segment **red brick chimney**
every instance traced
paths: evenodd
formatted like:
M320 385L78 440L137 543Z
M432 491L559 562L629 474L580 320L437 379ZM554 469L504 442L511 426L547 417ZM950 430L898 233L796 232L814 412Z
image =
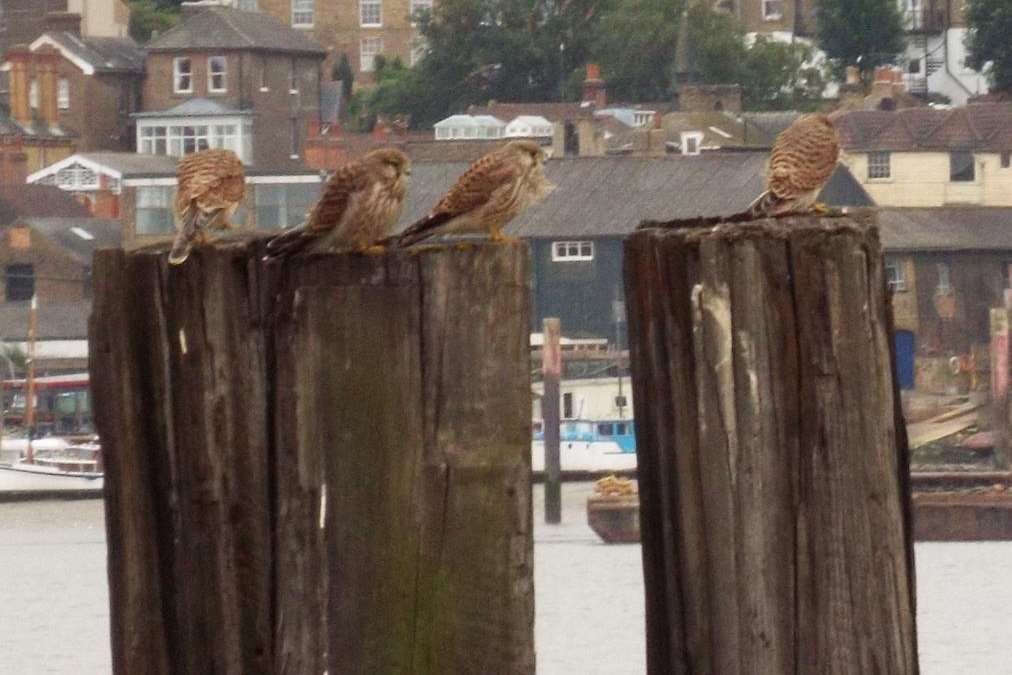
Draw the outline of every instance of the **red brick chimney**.
M607 105L606 84L600 76L600 70L598 64L592 63L588 63L586 69L586 76L583 85L583 91L582 100L592 102L596 109L604 109Z
M33 53L39 80L39 114L44 123L51 127L59 127L59 117L57 95L57 70L62 57L60 53L55 48L48 46L43 46Z
M30 76L29 67L33 56L28 47L22 44L13 46L6 51L6 58L10 65L9 85L10 89L10 109L12 118L17 122L25 126L32 125L32 115L29 103L29 88Z

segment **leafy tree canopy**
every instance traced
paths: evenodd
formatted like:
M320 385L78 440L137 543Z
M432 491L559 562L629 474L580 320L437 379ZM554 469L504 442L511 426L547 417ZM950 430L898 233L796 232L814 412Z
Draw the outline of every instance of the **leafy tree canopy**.
M129 34L136 41L143 44L150 40L153 32L164 32L176 24L180 20L179 1L167 0L127 0L131 13L129 27Z
M897 58L905 49L905 41L902 18L896 0L819 0L816 35L818 44L830 60L836 75L840 78L848 65L857 66L862 73L867 75L878 66L895 62Z
M987 70L993 88L1006 92L1012 92L1012 3L1008 0L967 0L965 7L965 17L970 28L967 36L966 45L969 51L967 62L972 68L979 70Z

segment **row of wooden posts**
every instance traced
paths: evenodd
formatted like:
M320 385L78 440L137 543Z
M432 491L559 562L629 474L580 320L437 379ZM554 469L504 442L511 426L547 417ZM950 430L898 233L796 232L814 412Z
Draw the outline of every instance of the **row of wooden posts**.
M369 256L319 253L279 267L261 264L263 241L255 239L199 249L184 267L169 269L159 251L103 251L97 256L95 306L90 327L96 419L108 460L106 487L114 670L116 674L531 673L535 668L527 249L519 244ZM641 501L649 673L917 673L913 581L905 444L890 357L890 318L876 229L861 218L813 219L638 231L625 242L625 268ZM544 418L558 419L560 360L553 322L546 325ZM548 522L560 518L558 424L546 426Z

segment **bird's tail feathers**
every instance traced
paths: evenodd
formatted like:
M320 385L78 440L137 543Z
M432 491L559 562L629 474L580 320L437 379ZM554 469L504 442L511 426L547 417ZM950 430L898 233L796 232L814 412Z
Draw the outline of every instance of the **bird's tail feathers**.
M754 200L747 210L748 217L752 220L768 217L776 215L783 201L771 191L767 190Z
M395 245L399 247L405 247L419 242L427 238L436 234L439 227L449 221L453 216L444 212L436 212L428 215L417 221L411 225L405 230L394 238Z
M191 251L194 240L201 226L201 210L194 205L190 205L181 215L181 226L171 248L168 259L170 265L180 265L185 262Z
M269 261L293 255L301 250L312 241L318 238L318 234L309 230L305 222L276 236L267 243L264 261Z

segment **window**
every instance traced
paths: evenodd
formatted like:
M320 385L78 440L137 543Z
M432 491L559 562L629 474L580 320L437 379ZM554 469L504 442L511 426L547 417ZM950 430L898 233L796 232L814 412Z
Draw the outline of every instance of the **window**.
M163 126L154 126L140 128L140 141L138 151L143 154L153 154L164 155L168 154L167 147L167 127Z
M594 257L594 243L591 241L559 241L553 242L552 249L552 257L553 261L567 262L576 261L591 261Z
M258 11L258 5L257 0L238 0L238 9L246 11Z
M433 6L433 0L411 0L410 5L410 15L413 23L415 22L420 14L425 13L431 14Z
M297 158L299 155L300 145L299 122L298 118L292 118L290 121L290 154L292 158Z
M567 392L562 395L562 418L570 419L574 418L573 394L572 392Z
M905 275L905 269L902 261L888 256L885 260L885 271L888 287L892 292L902 292L907 290Z
M172 207L174 188L170 186L156 186L154 187L137 187L136 192L136 224L135 228L137 235L172 233L175 229Z
M39 88L37 79L31 79L29 86L29 104L32 109L39 109Z
M297 60L293 57L289 63L289 92L293 94L299 92L299 80L298 75Z
M269 90L268 81L269 83L268 74L268 62L266 57L262 57L260 60L259 77L259 85L260 91L264 92Z
M1008 151L1003 151L1000 156L1000 162L1001 168L1010 168L1010 157L1012 157L1012 152Z
M178 57L173 60L174 88L174 93L192 93L192 81L191 60L187 57Z
M370 72L374 70L375 57L381 53L383 49L383 39L380 37L366 37L361 40L360 57L360 70L366 72Z
M975 180L975 164L973 152L963 151L950 152L950 181L955 182L971 182Z
M278 229L291 227L300 224L319 197L321 188L320 183L300 183L298 184L259 184L255 186L256 225L260 229Z
M57 171L55 184L62 189L72 191L86 189L97 189L99 186L99 177L95 172L79 164L74 164Z
M951 293L952 289L950 281L950 269L948 263L938 263L937 268L938 282L937 280L936 294L943 295L947 295Z
M381 0L360 0L360 23L362 27L382 26L382 5Z
M314 18L315 0L292 0L292 27L312 27L314 22Z
M870 152L868 155L868 179L882 179L891 177L891 156L889 152Z
M597 425L597 432L599 436L610 436L614 434L613 424L609 423L602 423Z
M227 62L225 56L213 56L208 58L208 91L214 93L223 93L227 91Z
M761 0L762 6L763 20L772 21L780 20L783 16L784 0Z
M921 73L921 63L919 59L912 59L908 64L908 73L914 75Z
M69 81L65 78L59 78L57 85L57 104L59 110L69 110L70 106L70 86Z
M35 284L34 269L32 264L11 264L6 266L5 283L5 296L7 301L26 301L31 300L35 293Z
M703 138L703 134L699 132L683 132L681 135L681 150L683 155L699 155L701 151L701 145Z

